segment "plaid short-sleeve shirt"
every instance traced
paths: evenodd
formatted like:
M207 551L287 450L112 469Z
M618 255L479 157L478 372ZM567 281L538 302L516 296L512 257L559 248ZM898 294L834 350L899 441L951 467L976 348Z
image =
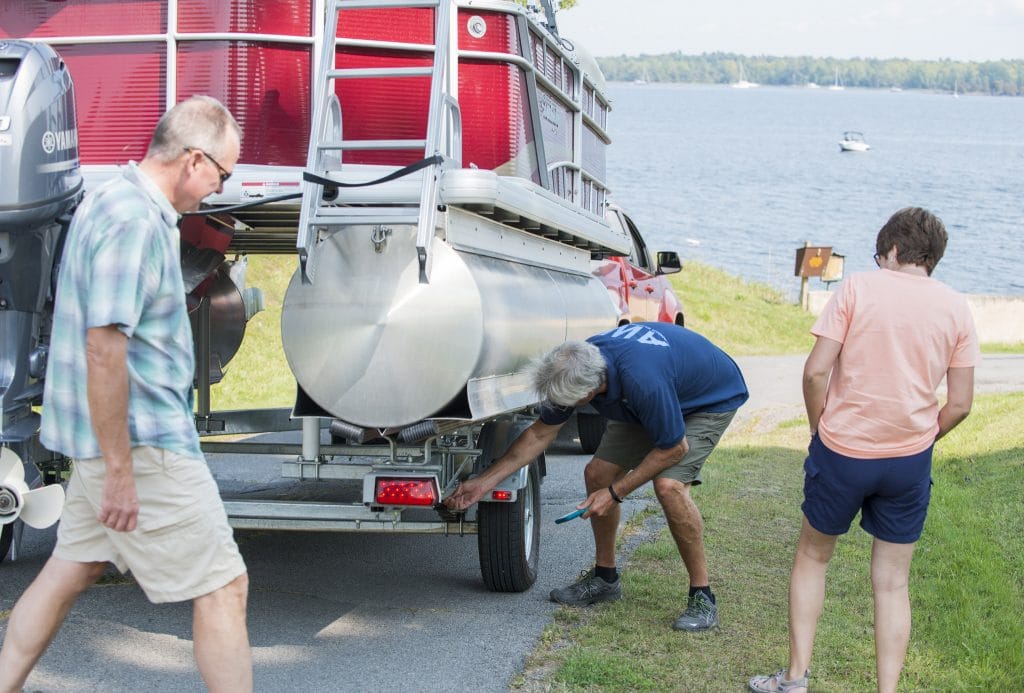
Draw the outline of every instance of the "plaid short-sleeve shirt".
M45 446L74 458L90 458L102 455L90 422L86 384L86 332L90 328L114 325L128 337L127 363L129 380L128 419L131 446L149 445L197 458L201 456L192 410L192 386L195 366L191 328L188 318L180 262L178 214L161 190L132 162L120 175L89 194L74 216L62 254L55 305L53 327L45 383L41 438Z

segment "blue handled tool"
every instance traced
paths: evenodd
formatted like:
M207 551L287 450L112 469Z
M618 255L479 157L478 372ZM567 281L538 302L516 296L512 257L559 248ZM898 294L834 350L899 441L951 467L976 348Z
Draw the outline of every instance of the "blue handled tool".
M558 518L555 521L556 524L560 524L571 520L580 517L588 510L589 506L576 510Z

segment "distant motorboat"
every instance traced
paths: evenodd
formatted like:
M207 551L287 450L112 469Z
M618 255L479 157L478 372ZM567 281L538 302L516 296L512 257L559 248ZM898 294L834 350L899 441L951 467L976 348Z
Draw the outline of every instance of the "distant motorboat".
M870 147L866 142L862 133L858 131L845 131L842 139L839 143L840 151L863 152L869 151Z

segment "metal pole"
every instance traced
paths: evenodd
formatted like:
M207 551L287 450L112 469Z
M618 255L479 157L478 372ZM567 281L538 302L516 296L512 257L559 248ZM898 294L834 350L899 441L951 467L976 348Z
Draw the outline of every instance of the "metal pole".
M302 421L302 459L305 461L313 461L318 458L320 450L320 426L318 417L304 417Z

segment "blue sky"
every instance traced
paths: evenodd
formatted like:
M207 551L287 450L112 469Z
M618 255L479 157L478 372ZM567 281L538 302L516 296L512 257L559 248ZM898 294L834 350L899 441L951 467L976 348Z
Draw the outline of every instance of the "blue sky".
M584 45L594 56L652 54L680 51L687 54L720 51L744 54L850 58L857 57L973 60L1024 59L1024 0L579 0L576 8L558 12L559 33Z

